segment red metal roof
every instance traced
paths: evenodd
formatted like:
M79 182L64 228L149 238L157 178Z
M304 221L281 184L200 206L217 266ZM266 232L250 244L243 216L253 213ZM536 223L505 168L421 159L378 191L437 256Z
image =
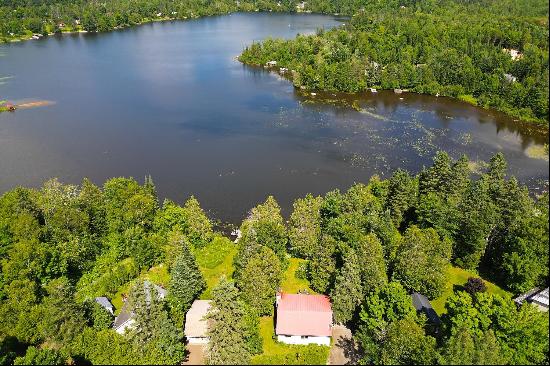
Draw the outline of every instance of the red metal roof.
M328 297L323 295L288 294L282 293L277 306L277 314L276 335L283 335L308 336L331 336L332 314L332 310L330 301Z

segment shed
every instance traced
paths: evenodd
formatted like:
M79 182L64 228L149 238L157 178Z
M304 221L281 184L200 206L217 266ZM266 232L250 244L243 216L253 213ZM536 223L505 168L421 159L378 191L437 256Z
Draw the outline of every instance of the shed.
M95 302L97 303L108 311L112 314L114 314L114 308L113 306L107 297L102 297L97 297L95 298Z
M411 296L413 305L417 311L422 312L425 314L429 322L435 325L440 325L441 323L440 319L438 315L431 305L428 299L423 295L419 293L415 292L411 294Z

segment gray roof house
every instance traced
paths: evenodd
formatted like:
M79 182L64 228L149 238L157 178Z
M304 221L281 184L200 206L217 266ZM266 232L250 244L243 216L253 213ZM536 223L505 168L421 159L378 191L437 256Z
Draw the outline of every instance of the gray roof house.
M96 297L95 300L96 304L97 303L108 311L112 314L114 314L114 308L113 306L107 297Z
M549 288L544 289L542 290L537 287L521 295L514 299L514 301L517 305L521 305L525 301L526 301L538 307L542 311L548 311L549 307Z
M441 321L438 315L431 305L428 299L423 295L419 293L415 292L411 294L411 296L413 305L417 311L423 312L426 316L429 322L435 325L440 325Z
M136 321L133 319L134 315L130 308L129 302L127 300L123 306L119 315L116 317L112 327L116 332L120 334L125 334L126 330L132 328ZM151 294L150 290L151 286L156 290L158 299L163 299L167 296L167 291L163 288L148 281L144 281L144 287L146 291L146 300L149 304Z

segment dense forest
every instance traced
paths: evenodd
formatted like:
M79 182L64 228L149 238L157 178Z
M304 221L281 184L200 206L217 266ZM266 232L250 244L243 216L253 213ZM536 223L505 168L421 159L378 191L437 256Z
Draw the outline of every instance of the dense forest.
M142 186L130 178L113 178L100 187L85 179L80 185L65 185L53 178L38 189L16 188L0 196L0 364L179 364L185 357L182 329L186 311L197 297L212 299L210 342L205 355L209 364L278 363L325 363L326 346L288 346L298 350L289 357L265 356L258 322L272 315L274 296L290 263L299 259L301 263L296 275L309 282L314 292L330 295L336 322L350 325L361 348L362 364L548 364L549 316L527 303L517 307L511 296L548 283L548 192L534 198L514 177L506 177L507 165L501 153L494 156L483 173L473 176L466 156L455 161L442 151L435 156L433 165L414 175L399 169L386 181L374 176L367 184L356 184L344 192L335 189L322 197L309 195L296 200L288 221L282 218L280 207L272 196L251 210L240 226L242 236L236 245L218 232L193 196L182 206L167 199L160 205L153 182L148 176ZM449 289L440 331L436 332L413 307L409 294L414 290L434 299L441 295L449 281L447 268L466 268L512 292L501 295L487 291L482 280L472 277L466 286ZM113 316L92 300L97 296L116 297L126 291L137 326L123 336L111 329ZM222 247L236 254L227 265L233 268L226 277L212 279L202 258L206 252L214 258L223 252ZM151 296L143 275L151 282L162 284L169 292L164 300ZM112 300L117 310L123 304Z
M293 80L295 86L305 89L350 92L360 92L371 88L404 89L420 93L456 97L473 104L497 109L524 120L548 124L549 73L548 48L548 0L523 2L509 1L390 1L365 2L346 27L317 33L311 36L299 36L293 40L269 40L246 47L239 59L246 64L264 65L271 61L277 61L277 68L282 67L289 70L285 75ZM521 6L521 10L511 8L512 3Z

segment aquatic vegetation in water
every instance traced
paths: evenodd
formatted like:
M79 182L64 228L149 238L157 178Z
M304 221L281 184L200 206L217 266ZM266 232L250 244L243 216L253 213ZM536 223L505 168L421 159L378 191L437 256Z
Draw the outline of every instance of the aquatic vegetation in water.
M545 145L532 145L528 147L525 151L525 155L533 159L539 159L547 161L549 161L549 155L548 144L543 144Z
M469 161L468 163L468 167L471 172L475 174L482 174L488 166L488 165L489 164L484 161Z

